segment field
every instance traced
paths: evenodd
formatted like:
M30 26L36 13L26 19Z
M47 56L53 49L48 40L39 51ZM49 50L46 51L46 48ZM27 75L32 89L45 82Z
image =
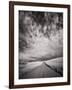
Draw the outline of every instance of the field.
M20 62L23 64L20 64L20 68L19 66L20 69L20 73L19 71L20 75L19 74L20 77L18 78L22 79L31 78L40 78L53 77L62 77L63 75L63 58L61 57L53 59L42 61L36 61L32 62L34 61L31 62L23 63L23 61Z

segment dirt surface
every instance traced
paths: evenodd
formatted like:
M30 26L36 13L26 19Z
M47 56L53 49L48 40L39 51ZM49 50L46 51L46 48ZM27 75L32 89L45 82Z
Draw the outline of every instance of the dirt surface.
M19 69L20 67L20 73L19 71L20 75L19 74L20 77L18 78L22 79L33 78L44 78L48 77L46 78L50 77L48 78L53 77L62 77L63 75L63 64L62 66L63 62L63 58L61 57L53 59L52 60L40 61L31 62L23 63L22 61L22 65L21 63Z

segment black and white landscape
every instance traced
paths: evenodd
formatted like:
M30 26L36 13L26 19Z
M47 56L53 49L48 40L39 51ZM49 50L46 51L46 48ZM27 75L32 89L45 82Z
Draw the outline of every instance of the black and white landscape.
M63 13L51 12L44 12L28 11L21 11L20 9L19 14L19 79L23 79L36 78L46 78L59 77L63 77Z

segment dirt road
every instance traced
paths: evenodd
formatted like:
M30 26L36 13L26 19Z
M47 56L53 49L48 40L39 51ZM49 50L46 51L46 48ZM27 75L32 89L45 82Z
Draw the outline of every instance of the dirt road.
M61 57L57 58L50 60L42 61L38 61L34 62L36 61L32 62L28 62L25 64L20 64L20 68L19 66L20 70L19 74L20 73L19 77L20 76L19 78L21 79L34 78L44 78L48 77L46 78L51 77L62 77L63 75L63 64L62 66L63 62L63 58Z

